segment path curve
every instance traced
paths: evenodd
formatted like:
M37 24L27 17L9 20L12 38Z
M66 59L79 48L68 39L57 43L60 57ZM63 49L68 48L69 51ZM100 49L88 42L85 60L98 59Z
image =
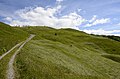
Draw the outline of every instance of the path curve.
M14 79L15 75L14 68L13 64L16 56L18 53L26 43L32 39L35 35L33 35L31 34L29 38L25 41L24 42L18 49L17 51L16 49L16 51L12 57L11 58L8 64L7 77L7 79Z

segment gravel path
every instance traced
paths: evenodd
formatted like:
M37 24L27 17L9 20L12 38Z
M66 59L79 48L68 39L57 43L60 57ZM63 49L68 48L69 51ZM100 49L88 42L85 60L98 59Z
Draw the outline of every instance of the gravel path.
M14 68L13 64L16 56L18 53L26 43L32 39L35 35L33 35L31 34L29 38L25 41L24 42L18 49L17 51L16 49L16 51L12 57L11 58L8 64L7 77L7 79L14 79L15 75Z
M21 45L22 43L22 42L18 44L17 44L12 48L1 56L0 55L0 60L3 58L13 50L17 47Z

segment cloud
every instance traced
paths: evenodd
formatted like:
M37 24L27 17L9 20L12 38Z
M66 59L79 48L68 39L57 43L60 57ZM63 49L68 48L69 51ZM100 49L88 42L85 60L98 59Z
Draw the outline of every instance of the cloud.
M97 18L97 16L95 14L91 20L89 20L90 23L95 21Z
M85 27L89 27L94 26L99 24L103 24L108 23L110 22L110 18L107 18L97 19L97 16L95 14L92 19L87 21L89 22L85 25L83 26Z
M5 19L7 23L13 26L29 26L27 25L34 26L47 26L59 29L60 28L71 28L79 30L80 27L84 24L85 24L84 27L88 27L100 24L108 23L111 20L108 18L97 19L97 16L95 15L89 20L87 20L81 16L81 15L76 12L72 12L65 15L60 16L61 11L62 7L63 6L59 5L55 7L48 7L42 8L44 7L27 7L23 9L16 11L13 17L6 17ZM77 9L80 10L82 9Z
M120 23L116 24L119 26L120 26Z
M11 17L7 17L3 20L12 21L12 18Z
M93 29L91 30L82 30L87 33L92 34L105 35L113 35L120 36L119 32L120 34L120 30L107 30L99 29L95 30Z
M62 17L57 17L57 14L61 13L59 12L61 9L61 5L57 5L59 6L51 8L49 7L45 8L41 7L30 8L26 8L21 10L19 10L16 12L16 16L13 18L10 17L6 17L6 20L10 22L8 23L13 26L18 25L22 26L25 25L40 26L48 26L56 28L67 28L80 29L76 26L80 26L84 21L85 23L85 19L80 15L76 13L78 12L72 12L66 15L60 16Z
M62 2L64 0L55 0L58 2Z
M82 9L77 9L78 12L81 12Z

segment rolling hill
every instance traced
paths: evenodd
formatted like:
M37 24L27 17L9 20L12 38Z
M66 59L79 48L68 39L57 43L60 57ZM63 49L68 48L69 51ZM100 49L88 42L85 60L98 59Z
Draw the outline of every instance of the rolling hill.
M5 24L1 22L0 23L0 55L1 55L5 52L9 50L11 48L16 44L24 40L24 38L25 40L28 35L28 33L18 28L9 26L10 25Z
M17 40L25 38L28 34L32 34L36 35L31 41L27 43L17 55L14 63L15 77L17 79L120 79L120 42L110 38L101 36L90 35L81 31L76 30L72 29L56 29L48 27L41 27L37 26L31 27L33 26L25 27L11 27L14 29L12 30L7 31L15 34L21 35L21 32L22 32L24 36L16 36ZM4 79L6 77L2 75L4 74L0 74L0 77ZM17 28L20 32L16 33L16 31L14 32ZM4 29L8 28L6 26L8 25L5 25ZM9 43L5 44L8 45L12 45ZM10 54L13 55L14 51ZM1 33L0 33L1 36L3 34ZM7 38L8 35L5 36ZM8 58L6 57L6 59L10 59ZM1 69L2 65L1 65L0 66Z

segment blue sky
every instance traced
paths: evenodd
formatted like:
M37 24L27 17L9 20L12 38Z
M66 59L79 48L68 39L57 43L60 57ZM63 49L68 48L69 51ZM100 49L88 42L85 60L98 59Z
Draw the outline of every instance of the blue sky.
M44 25L56 28L71 28L84 31L88 33L101 34L112 35L116 35L120 36L120 0L19 0L21 1L15 0L0 0L0 21L4 22L11 25L22 25L20 26L27 25Z

